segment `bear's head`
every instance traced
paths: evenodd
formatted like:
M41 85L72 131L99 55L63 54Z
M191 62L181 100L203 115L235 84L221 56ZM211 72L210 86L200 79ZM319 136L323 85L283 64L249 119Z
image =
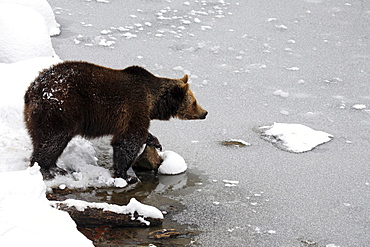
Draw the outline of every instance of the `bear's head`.
M188 77L186 74L184 77L180 79L183 83L181 87L183 91L184 89L185 95L184 99L176 115L176 117L180 119L187 120L205 119L208 113L208 112L201 107L198 103L193 93L190 89L190 87L188 83Z

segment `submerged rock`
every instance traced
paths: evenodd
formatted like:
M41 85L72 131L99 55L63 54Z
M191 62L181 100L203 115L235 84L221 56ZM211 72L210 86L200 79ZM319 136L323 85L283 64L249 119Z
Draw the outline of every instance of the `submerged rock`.
M242 147L251 146L251 144L247 142L246 142L243 140L232 139L227 141L223 141L222 140L221 145L226 146Z
M148 237L152 239L164 239L174 237L181 235L181 233L175 229L164 229L156 231L155 231L148 234Z

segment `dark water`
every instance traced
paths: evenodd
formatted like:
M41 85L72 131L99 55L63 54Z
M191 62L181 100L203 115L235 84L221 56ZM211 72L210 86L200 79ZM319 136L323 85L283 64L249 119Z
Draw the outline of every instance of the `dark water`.
M188 225L180 224L173 220L173 215L186 210L186 206L174 198L177 194L184 190L189 191L195 190L197 184L202 183L202 179L199 175L189 172L173 176L164 176L162 175L156 176L151 172L142 172L137 174L141 180L140 184L129 186L121 189L113 188L91 188L84 190L54 190L48 197L60 200L64 200L69 198L83 200L91 202L103 202L120 205L127 205L130 199L134 197L142 203L156 207L164 213L164 220L162 226L146 227L112 227L108 226L96 227L77 227L83 234L93 241L95 246L107 247L124 246L147 246L150 244L157 246L183 246L194 242L194 237L200 233L196 225ZM180 234L169 238L157 239L150 238L150 234L156 231L167 230L172 228Z

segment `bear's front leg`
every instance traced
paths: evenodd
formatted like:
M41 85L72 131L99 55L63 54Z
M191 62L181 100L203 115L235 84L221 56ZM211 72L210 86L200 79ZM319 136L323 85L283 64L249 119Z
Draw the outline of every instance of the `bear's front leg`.
M152 146L160 150L161 151L162 151L162 147L158 139L150 133L148 133L148 137L146 143L148 146Z
M145 141L139 141L135 138L116 140L118 139L114 138L115 139L112 143L113 149L113 161L114 173L115 177L119 177L125 179L127 183L132 184L137 182L140 180L135 176L128 176L127 172L132 165L136 159L141 147Z

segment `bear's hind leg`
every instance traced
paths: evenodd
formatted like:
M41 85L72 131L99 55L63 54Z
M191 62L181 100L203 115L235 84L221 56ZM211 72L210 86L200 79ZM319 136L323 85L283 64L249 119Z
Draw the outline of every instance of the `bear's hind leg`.
M33 145L34 149L31 158L31 167L37 162L41 169L41 173L46 180L54 178L56 174L64 175L67 173L64 169L60 168L56 165L57 160L69 142L73 138L66 133L61 133L57 134L49 134L46 136L38 136L37 138L33 138Z

